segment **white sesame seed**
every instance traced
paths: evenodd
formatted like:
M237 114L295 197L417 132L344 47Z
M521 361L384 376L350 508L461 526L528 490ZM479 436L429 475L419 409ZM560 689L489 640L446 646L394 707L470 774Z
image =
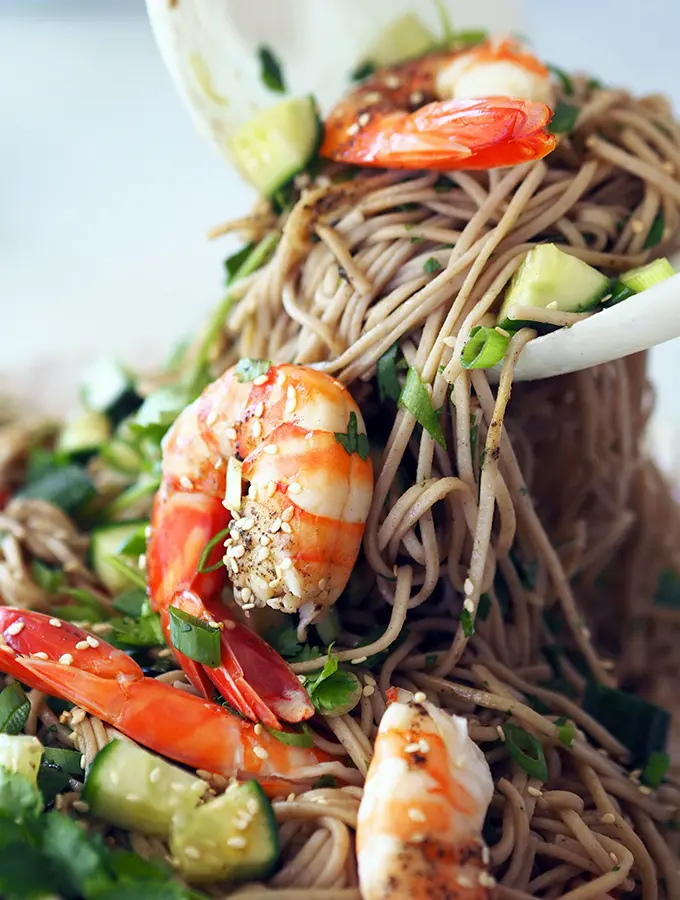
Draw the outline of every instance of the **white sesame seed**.
M484 872L480 872L478 881L480 886L485 887L493 888L496 884L496 880L491 874Z
M421 738L420 743L419 741L420 752L425 754L429 752L430 748L429 744L425 739Z
M277 533L281 529L282 523L281 518L276 518L268 530L272 533Z
M263 728L261 724L260 723L256 723L254 727L254 731L256 735L259 735L263 733Z
M267 445L264 449L264 452L270 455L274 455L279 452L278 451L278 446L275 444L269 444L271 445Z
M582 632L584 636L587 640L590 639L591 635L590 629L586 628L588 627L582 627Z
M229 565L233 573L234 574L238 574L239 570L238 565L235 559L231 558L229 558Z
M72 805L75 810L82 813L88 812L89 808L88 804L81 800L75 800Z
M364 675L364 680L366 684L376 686L377 684L376 680L369 674Z
M152 534L152 529L150 525L147 525L144 530L144 535L145 539L149 540L151 538Z
M241 607L244 611L248 611L249 610L255 608L256 604L254 603L243 603Z
M276 490L276 483L273 481L269 481L266 486L265 491L268 498L272 498Z
M247 842L245 838L238 836L233 836L226 841L227 845L233 848L239 849L243 849L247 846Z
M221 458L216 459L214 463L214 469L219 470L222 466L224 462L223 458L219 457Z
M181 783L171 783L171 789L176 792L179 793L183 793L187 790L186 789L185 785Z
M289 386L286 393L286 400L285 413L289 414L293 413L296 407L297 401L297 396L294 387Z
M282 522L281 527L281 531L285 533L290 534L292 533L292 529L291 525L287 522Z
M260 400L255 407L254 412L254 416L258 418L263 416L264 410L264 403Z
M252 797L247 800L246 807L248 811L252 816L256 815L259 809L258 802ZM292 799L295 799L295 794L292 794ZM289 800L291 795L289 795Z
M404 752L409 753L414 753L419 752L420 748L420 743L418 742L407 743L404 748Z
M543 796L543 792L539 789L532 785L527 786L527 793L531 796L537 798Z
M305 683L306 677L306 676L299 674L301 675L297 675L297 678L300 683Z
M25 627L23 621L14 621L11 625L7 627L6 632L8 635L15 636L19 634Z
M47 653L42 651L38 651L40 652L33 653L32 656L37 659L46 660L49 658Z
M206 423L209 427L215 424L217 420L217 414L213 409L206 417Z
M252 590L246 586L241 589L241 599L246 602L248 602L252 596Z
M423 102L424 96L423 91L415 91L410 94L409 100L413 104L418 104Z
M253 749L253 753L261 760L267 759L269 757L269 753L262 746L256 745Z
M505 742L505 734L503 729L501 725L497 725L496 730L501 741Z
M293 562L290 557L286 557L281 561L280 568L283 570L287 570L293 567Z
M61 664L67 666L73 664L73 657L70 653L66 653L61 656L58 661Z
M86 717L86 713L84 709L80 708L76 708L72 711L71 720L71 725L75 726L83 722Z
M361 656L355 658L351 660L351 664L358 665L363 663L367 661L368 657L366 656Z
M158 782L161 776L161 770L157 767L152 769L149 775L150 782L154 783Z
M181 486L186 489L189 490L193 488L193 483L191 479L187 475L183 474L179 480Z
M400 87L402 81L395 75L389 75L384 78L384 83L387 88L391 90L394 90Z
M5 643L0 643L0 650L1 650L11 655L16 655L15 651Z
M201 855L198 849L192 846L185 846L184 849L184 853L187 858L195 860L199 860Z
M421 704L426 702L427 698L425 692L419 691L414 694L413 699L415 703Z
M50 618L49 620L49 624L54 627L59 628L63 627L62 626L62 622L57 618Z
M474 585L470 578L466 578L464 585L464 593L468 596L474 594Z
M490 861L490 852L488 847L485 844L482 848L481 856L482 862L486 865L488 865Z
M293 518L294 514L294 507L289 506L282 512L281 517L284 522L289 522Z
M252 423L251 429L252 431L252 435L254 439L260 439L262 432L262 427L261 422L256 418Z
M652 793L652 788L648 786L644 785L640 785L638 788L639 792L644 795L651 795Z
M297 494L301 493L303 487L297 482L291 482L288 486L288 490L290 493Z
M231 440L236 440L237 438L237 432L235 428L231 427L226 429L225 433L227 437Z
M88 643L91 648L95 649L99 647L99 642L97 639L90 635L88 635L86 639Z
M611 813L604 813L601 818L601 822L604 824L614 824L616 820L615 814Z
M372 685L365 685L362 691L363 696L368 697L369 697L375 693L375 687Z
M326 580L322 577L318 582L318 588L323 591L326 587Z
M269 546L271 543L271 538L267 535L265 534L260 537L259 541L262 546Z
M410 838L411 842L418 843L422 843L425 839L425 838L424 834L416 832L412 834Z
M138 558L138 565L140 569L146 569L146 554L140 554Z
M426 821L427 817L420 809L416 808L410 808L408 811L408 816L411 821L418 822L422 823Z
M268 375L264 374L257 377L252 381L255 386L261 386L267 383L268 379Z
M251 531L255 524L255 521L253 517L245 517L241 522L241 526L242 530L247 531Z
M232 546L227 549L227 557L232 557L236 559L240 558L244 556L246 552L245 547L241 544L237 544L239 545Z
M89 645L87 641L86 640L82 640L82 641L77 642L75 646L75 649L80 650L85 650L89 649Z
M461 874L457 876L456 881L460 887L469 888L473 887L472 879L467 876Z
M236 829L242 831L247 829L250 823L251 819L234 819L233 823Z
M347 134L351 136L353 136L357 134L359 130L359 126L358 123L354 122L347 129Z
M469 612L469 613L473 613L475 610L474 602L470 598L466 598L463 605L465 610Z
M256 558L256 562L263 562L268 558L270 554L270 550L266 547L259 547Z
M370 116L367 112L363 112L358 118L358 122L361 127L363 127L369 123L370 120Z

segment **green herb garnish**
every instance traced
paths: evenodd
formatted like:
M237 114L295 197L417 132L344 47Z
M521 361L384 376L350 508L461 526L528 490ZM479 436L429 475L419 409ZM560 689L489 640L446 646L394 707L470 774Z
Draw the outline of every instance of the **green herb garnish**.
M209 668L217 668L221 662L221 653L220 630L204 621L174 606L170 606L169 610L170 626L170 639L173 646L185 656Z
M253 382L256 379L268 373L271 367L271 362L265 359L249 358L241 358L233 370L238 382L243 383Z
M484 326L476 326L471 330L469 339L464 346L461 357L462 366L466 369L485 369L492 368L504 358L511 336L502 333L496 328Z
M217 533L207 542L200 555L197 567L197 572L202 574L215 571L224 565L223 558L224 554L221 551L220 557L215 563L208 565L208 560L214 548L219 545L223 545L223 543L229 534L230 528L228 527Z
M656 215L646 237L643 247L644 250L655 246L661 242L663 238L665 229L665 217L663 212L659 211Z
M376 369L379 394L381 402L388 398L396 402L399 400L401 389L397 374L397 359L399 351L399 345L396 341L378 360Z
M631 752L633 765L645 766L652 754L665 751L670 724L670 715L667 710L634 695L593 682L588 682L583 695L582 708L601 724Z
M348 427L347 433L334 433L335 439L345 450L348 454L357 453L364 462L369 457L370 447L366 432L358 433L358 420L355 412L351 412L349 416Z
M337 658L330 647L322 671L305 676L304 684L314 705L318 712L327 714L341 708L348 707L353 697L357 692L361 695L361 687L356 676L351 673L339 669Z
M442 448L446 450L446 442L438 413L433 408L430 394L421 379L419 374L415 368L409 367L404 385L399 396L399 406L403 407L413 414L417 422L439 443Z
M280 93L285 93L286 89L280 62L271 49L265 45L261 45L257 52L261 68L261 77L262 81L267 88L273 92Z
M505 743L512 760L529 775L543 782L548 779L548 769L542 745L535 737L520 727L511 723L506 723L503 727L505 738Z
M423 269L426 274L433 274L442 270L443 268L442 264L434 257L430 257L424 262Z
M575 733L575 727L573 722L564 717L560 717L554 721L557 729L558 738L562 744L568 747L572 746Z
M658 788L664 779L670 765L670 758L668 753L655 751L650 754L641 776L642 782L648 786L654 789Z
M553 134L569 133L574 129L580 110L578 106L559 100L554 111L552 118L546 129Z
M460 621L464 636L468 638L475 634L475 627L474 620L471 613L467 609L463 608L460 617Z
M354 82L361 81L373 74L376 70L375 65L369 61L365 61L357 66L350 75L350 80Z
M548 63L547 67L557 78L559 80L566 95L572 95L574 92L574 87L572 79L560 68Z
M23 729L30 712L30 703L20 684L16 682L3 689L0 695L0 732L10 735L19 734Z
M266 727L265 730L273 737L280 742L286 745L306 748L310 748L314 746L313 738L308 729L307 730L303 724L301 732L293 731L279 731Z

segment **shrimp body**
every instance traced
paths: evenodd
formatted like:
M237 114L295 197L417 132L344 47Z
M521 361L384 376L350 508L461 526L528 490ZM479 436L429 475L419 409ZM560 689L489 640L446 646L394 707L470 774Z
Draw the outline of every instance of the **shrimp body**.
M510 40L485 43L466 51L437 52L378 72L364 81L332 110L326 121L321 154L338 161L365 166L429 170L482 169L509 166L542 158L554 149L557 140L546 129L552 114L549 105L552 101L549 72L545 66Z
M238 774L264 779L275 789L276 779L285 779L287 783L306 777L308 768L328 763L328 771L352 781L353 773L321 751L283 744L265 730L235 715L224 707L145 676L141 668L128 655L71 624L39 613L11 607L0 607L0 670L33 687L76 704L146 747L185 765L228 776Z
M494 881L488 872L488 851L480 834L493 791L492 777L484 756L468 736L466 721L460 717L448 715L427 702L391 703L381 721L359 811L357 838L357 851L360 886L364 900L487 900Z
M247 381L238 367L228 370L179 416L163 442L163 481L155 501L147 559L151 600L167 627L169 606L176 605L195 615L222 623L222 666L208 670L185 658L179 658L193 684L209 697L213 681L228 701L247 717L277 728L277 718L298 722L314 713L309 698L286 663L257 635L234 618L220 598L228 574L236 603L246 610L264 606L299 614L301 631L333 604L345 587L359 551L373 488L371 462L353 449L353 439L341 437L365 431L360 411L346 388L327 375L302 366L265 364L263 373ZM230 531L206 562L218 563L224 554L224 564L213 571L197 571L204 546L229 524Z

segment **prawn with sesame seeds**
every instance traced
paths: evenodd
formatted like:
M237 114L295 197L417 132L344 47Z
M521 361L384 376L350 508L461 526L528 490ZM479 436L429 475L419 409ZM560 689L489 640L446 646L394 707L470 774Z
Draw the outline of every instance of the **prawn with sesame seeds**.
M345 163L386 168L449 171L459 169L486 169L515 165L543 158L555 148L557 138L546 129L552 116L550 105L553 101L549 70L536 58L522 49L515 39L489 40L469 49L440 51L388 68L379 70L341 100L326 119L321 155Z
M488 900L494 880L489 871L489 853L482 837L482 827L493 793L493 779L485 757L467 733L467 721L460 716L447 714L430 703L419 693L407 702L391 702L381 720L358 814L357 855L360 888L364 900L424 900L440 896L455 900Z
M265 606L299 616L299 636L335 602L345 587L358 555L373 492L373 474L362 415L348 390L338 381L309 367L245 359L208 386L200 397L181 413L163 440L163 480L155 499L146 559L151 606L159 613L169 641L169 608L175 606L203 620L221 623L221 665L210 669L174 651L190 681L207 698L214 696L214 684L228 703L245 717L279 730L279 721L300 722L315 712L307 693L285 661L268 644L232 614L220 597L228 577L235 601L245 612ZM212 541L214 546L201 566L204 549Z

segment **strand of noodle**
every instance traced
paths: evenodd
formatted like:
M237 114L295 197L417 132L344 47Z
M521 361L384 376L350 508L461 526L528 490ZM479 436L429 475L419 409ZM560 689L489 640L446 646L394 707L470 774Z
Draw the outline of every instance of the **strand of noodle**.
M573 876L578 874L582 871L580 867L565 863L543 873L537 876L527 884L526 889L529 895L533 897L539 896L539 892L553 885L563 885L570 880Z
M512 307L512 318L520 321L525 320L554 325L560 327L567 327L592 316L594 313L586 312L579 313L571 312L565 312L554 309L518 305Z
M231 900L269 900L301 900L301 896L306 900L362 900L361 893L358 888L306 888L302 895L298 888L272 890L265 888L248 886L228 895Z
M399 566L397 572L397 578L393 605L389 623L383 635L375 641L352 650L338 651L335 655L339 662L344 662L371 656L388 648L399 634L405 621L412 580L412 568L408 566ZM319 667L318 662L311 659L311 661L293 664L292 668L298 674L313 671Z
M603 894L624 884L635 860L628 849L604 836L599 837L605 848L610 848L610 852L615 853L619 861L609 872L593 880L588 884L576 888L563 895L563 900L597 900Z
M516 879L523 866L524 857L527 851L529 836L529 822L522 796L515 786L505 778L500 778L497 784L498 790L504 795L512 813L514 828L514 837L512 851L508 868L502 879L502 885L515 886Z
M306 312L298 305L293 281L288 281L282 294L281 301L286 312L292 320L298 323L301 327L306 328L325 344L333 355L341 354L345 345L336 337L330 327L317 318Z
M561 811L561 818L596 865L603 872L608 872L611 868L612 861L608 853L598 841L595 835L582 820L583 806L579 812L571 809Z
M516 362L523 347L534 334L531 330L523 329L510 340L501 372L499 386L493 413L490 418L485 448L485 462L482 472L480 487L480 503L468 575L472 590L466 590L466 607L474 623L478 608L491 533L495 503L495 485L504 413L510 398L512 378ZM461 625L444 660L439 662L435 671L436 675L445 675L457 664L463 653L468 640Z
M649 849L651 855L660 871L665 883L667 900L680 900L680 867L677 857L673 857L668 847L649 816L634 807L631 811L631 816Z
M385 695L391 684L392 674L406 658L413 648L421 641L423 636L420 634L416 633L411 635L387 657L381 668L378 682L381 693Z
M31 735L36 735L38 720L45 702L45 693L35 689L30 691L27 695L30 705L30 710L23 729L24 733Z
M320 816L326 816L336 818L351 828L356 829L357 819L356 807L328 802L322 805L316 802L297 799L274 804L273 808L276 815L277 822L287 822L292 819L310 820L315 821Z
M372 749L363 733L359 739L359 732L350 725L351 720L349 716L326 718L326 723L341 743L361 774L365 777L368 771L368 764L372 755Z
M307 887L318 886L317 875L324 866L322 852L326 850L327 843L331 843L331 836L326 829L318 828L307 840L296 854L271 880L271 885L284 887L291 886Z
M680 203L680 184L668 175L661 169L639 159L619 148L592 134L587 140L587 147L601 158L609 161L653 185L664 195L672 197L676 202Z

